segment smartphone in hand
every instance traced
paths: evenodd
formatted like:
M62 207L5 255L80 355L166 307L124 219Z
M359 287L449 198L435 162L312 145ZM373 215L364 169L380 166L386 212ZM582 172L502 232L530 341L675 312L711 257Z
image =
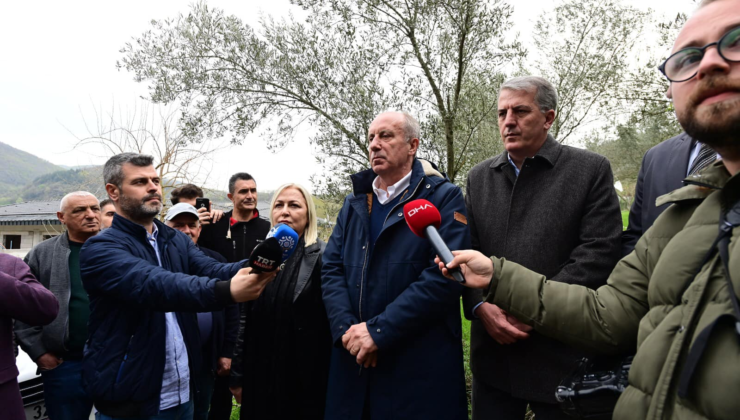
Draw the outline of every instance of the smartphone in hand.
M207 211L210 212L210 200L207 198L196 198L195 208L198 210L201 208L206 208Z

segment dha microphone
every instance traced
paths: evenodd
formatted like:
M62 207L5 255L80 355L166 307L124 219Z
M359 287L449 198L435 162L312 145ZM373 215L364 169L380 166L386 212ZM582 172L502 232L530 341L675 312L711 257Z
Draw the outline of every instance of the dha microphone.
M441 215L434 205L428 201L423 199L417 199L404 205L404 217L409 227L414 234L420 237L425 237L431 242L433 247L443 263L446 265L453 259L453 255L444 241L438 233L437 229L441 224ZM458 267L454 269L448 269L449 272L456 281L460 283L465 283L465 279Z
M268 238L255 246L250 256L248 261L243 264L242 268L251 267L253 273L271 272L276 270L281 264L281 259L283 252L283 250L276 238Z
M286 261L292 254L295 250L299 239L297 232L285 224L281 223L271 228L267 235L267 238L275 238L279 244L282 250L282 262Z

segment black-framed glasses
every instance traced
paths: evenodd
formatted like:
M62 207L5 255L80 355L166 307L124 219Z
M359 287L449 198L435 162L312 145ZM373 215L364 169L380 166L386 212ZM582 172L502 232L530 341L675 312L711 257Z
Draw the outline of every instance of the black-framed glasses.
M698 69L705 54L706 49L716 45L719 55L725 60L729 62L736 62L740 61L740 25L727 32L719 41L708 44L702 47L693 47L685 48L675 53L666 59L658 68L670 82L683 82L692 78L698 73Z

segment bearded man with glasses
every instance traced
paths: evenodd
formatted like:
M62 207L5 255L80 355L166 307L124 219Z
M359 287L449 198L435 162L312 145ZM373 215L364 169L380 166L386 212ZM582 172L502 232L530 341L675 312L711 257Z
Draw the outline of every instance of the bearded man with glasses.
M540 333L579 348L607 354L635 354L629 374L629 385L618 400L613 419L736 419L740 410L740 325L740 245L740 150L740 56L738 52L740 35L740 0L704 0L682 29L674 45L673 53L660 69L671 82L671 91L678 119L687 134L714 149L723 158L685 179L686 186L659 198L657 204L671 204L639 240L634 251L618 263L606 285L594 291L583 286L552 281L511 261L470 250L453 252L455 258L447 267L461 267L468 287L485 289L487 302L494 304ZM447 275L447 268L437 260L443 273Z
M684 132L676 136L664 141L650 149L643 158L636 185L634 200L630 210L628 227L622 235L622 252L624 257L633 251L638 240L652 225L661 213L668 208L669 202L657 207L655 203L657 198L683 186L684 178L700 172L718 159L718 154L710 145L697 140ZM702 47L691 46L675 52L658 68L671 82L680 83L690 80L697 74L701 60L709 48L715 47L719 56L730 62L737 62L740 58L740 28L734 28L726 33L719 41L710 43ZM671 98L672 92L670 88L666 95Z

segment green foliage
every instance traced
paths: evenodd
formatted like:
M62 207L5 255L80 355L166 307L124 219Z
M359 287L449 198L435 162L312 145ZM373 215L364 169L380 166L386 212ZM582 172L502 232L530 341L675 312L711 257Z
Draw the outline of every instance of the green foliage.
M565 143L581 128L595 122L605 122L626 105L616 98L622 96L622 86L631 79L630 62L635 59L634 48L638 42L649 13L624 5L618 0L568 0L556 5L552 11L544 12L537 21L534 32L535 51L540 58L534 65L535 72L549 80L555 87L558 94L558 112L550 134L560 141Z
M430 130L423 133L425 151L454 179L481 157L477 155L481 129L491 126L495 83L501 79L499 68L522 53L517 43L505 43L505 30L510 26L511 6L499 0L376 1L338 1L298 0L294 2L310 12L305 22L265 19L257 30L218 9L212 9L201 3L194 5L189 14L152 22L153 28L122 48L124 56L117 66L133 72L137 81L148 83L153 102L179 101L184 111L179 125L191 141L231 134L235 143L241 143L248 134L259 130L272 149L279 150L294 136L299 127L312 127L311 141L319 150L318 159L328 174L317 187L332 194L338 182L346 189L346 175L368 167L366 133L373 117L387 108L411 110Z

